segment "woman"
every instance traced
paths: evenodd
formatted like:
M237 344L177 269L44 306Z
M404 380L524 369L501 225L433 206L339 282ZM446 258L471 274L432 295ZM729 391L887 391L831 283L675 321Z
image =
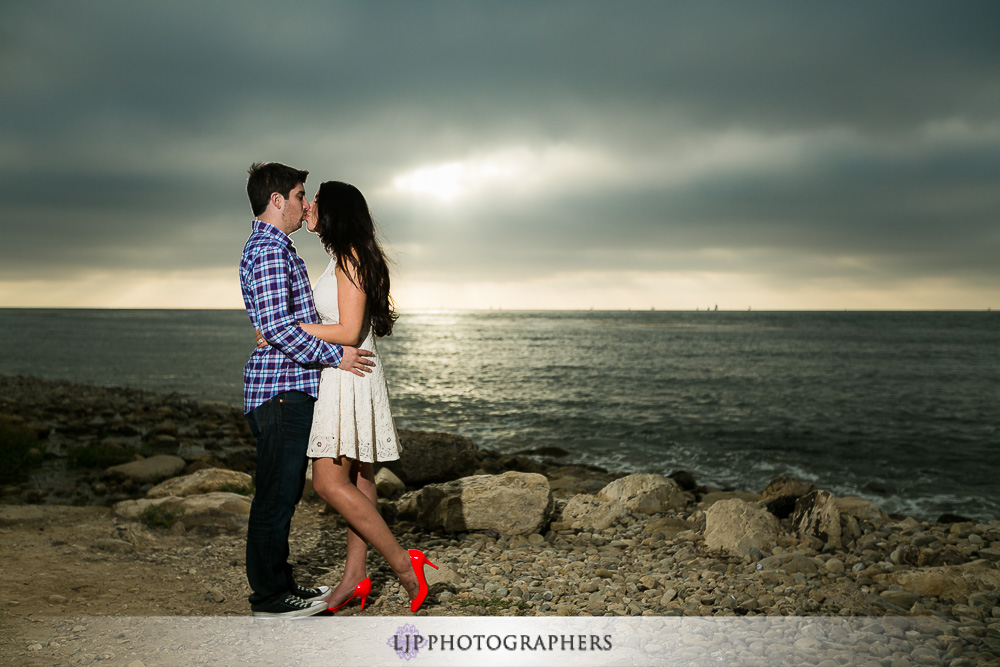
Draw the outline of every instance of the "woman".
M347 553L343 578L327 599L331 611L338 611L358 596L362 609L372 586L366 572L367 543L373 545L386 560L411 598L411 611L417 612L428 593L423 564L437 568L418 549L405 550L399 545L377 510L373 463L399 459L399 443L392 418L383 368L376 349L375 338L389 335L397 316L391 304L387 263L375 235L374 222L363 194L352 185L339 182L323 182L308 210L307 229L317 234L331 256L330 264L314 285L315 304L324 324L300 324L304 331L328 342L359 347L373 352L374 372L361 377L329 367L322 372L307 455L313 460L313 487L316 492L348 522Z

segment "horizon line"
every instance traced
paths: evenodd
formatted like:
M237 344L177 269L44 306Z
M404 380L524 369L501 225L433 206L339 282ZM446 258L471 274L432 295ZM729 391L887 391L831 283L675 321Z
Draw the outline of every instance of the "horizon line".
M685 313L691 312L714 313L718 312L737 313L764 313L809 312L823 313L836 312L992 312L992 306L981 308L842 308L809 308L743 309L721 308L716 310L649 307L649 309L627 308L591 308L587 309L575 308L485 308L397 308L395 312L404 313L508 312L513 313L554 312L576 313L593 312L615 313L634 312L646 313L650 312ZM0 306L0 310L36 310L113 311L194 311L217 312L225 311L246 312L241 308L158 307L66 306Z

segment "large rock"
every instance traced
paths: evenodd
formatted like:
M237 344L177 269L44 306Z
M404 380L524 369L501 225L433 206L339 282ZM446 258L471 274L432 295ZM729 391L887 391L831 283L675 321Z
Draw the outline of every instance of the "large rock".
M863 521L877 526L884 522L889 520L887 514L873 501L858 497L837 497L834 502L840 514L853 517L859 521Z
M597 495L602 499L620 502L634 512L649 514L682 509L686 506L690 498L674 480L657 474L633 474L616 480L604 487Z
M618 523L630 514L629 510L622 502L606 500L587 494L579 494L572 497L563 508L561 516L560 527L586 531L603 530Z
M445 590L455 591L463 581L463 577L459 574L445 565L437 562L438 568L425 568L426 581L432 595Z
M528 534L538 532L543 529L551 513L553 504L552 494L545 476L533 473L508 472L501 475L476 475L441 484L433 484L403 496L397 505L399 518L411 520L428 529L441 529L451 532L493 530L506 535Z
M712 549L721 549L740 556L748 555L753 549L769 553L775 545L780 529L780 524L774 516L759 506L737 498L716 502L706 510L705 544Z
M767 502L779 498L789 497L796 498L803 496L816 490L817 487L813 484L803 482L788 477L782 476L772 480L760 493L762 501Z
M149 490L146 494L148 498L160 498L169 496L184 497L209 493L219 491L226 487L249 487L253 482L253 478L246 473L217 468L205 468L188 475L173 478L161 483Z
M887 580L896 584L905 589L926 596L936 596L949 601L963 601L971 594L982 591L1000 591L1000 571L984 560L978 560L963 565L927 568L916 568L911 570L883 575Z
M796 500L795 510L792 515L792 522L802 536L812 536L817 537L833 548L842 548L840 512L837 507L836 500L832 494L823 490L815 490L801 497Z
M400 429L399 434L401 450L399 460L384 463L384 467L389 469L404 483L413 486L429 483L450 481L471 475L476 471L478 464L475 447L470 439L445 433L415 431Z
M720 501L735 498L752 503L757 503L762 498L759 494L744 492L722 491L716 491L707 493L700 498L699 505L706 508Z
M120 479L130 479L138 484L155 483L173 477L183 471L186 465L183 459L169 455L158 455L152 457L110 467L105 472L105 476Z
M187 529L200 528L231 531L245 530L251 506L251 498L234 493L216 492L196 496L182 497L171 496L122 501L112 507L113 514L123 519L138 520L145 509L151 506L161 507L179 512L178 520L182 522Z
M374 479L379 497L392 499L400 496L406 491L405 486L401 480L393 473L389 469L382 467L375 474Z

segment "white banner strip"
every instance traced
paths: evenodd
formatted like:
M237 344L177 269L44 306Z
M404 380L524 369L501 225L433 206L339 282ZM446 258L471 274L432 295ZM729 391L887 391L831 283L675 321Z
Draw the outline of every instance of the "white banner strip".
M298 665L544 665L716 665L889 664L896 656L920 664L945 664L959 657L994 656L1000 648L1000 637L985 624L933 617L584 617L414 617L316 617L293 620L256 619L245 617L92 617L68 619L81 643L73 653L107 654L111 664L141 664L146 667L204 664L281 666Z

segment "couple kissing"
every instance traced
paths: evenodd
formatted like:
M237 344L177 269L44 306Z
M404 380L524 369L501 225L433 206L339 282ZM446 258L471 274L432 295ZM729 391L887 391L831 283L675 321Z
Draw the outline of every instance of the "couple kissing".
M256 617L293 618L340 610L359 597L362 609L371 590L365 563L369 543L383 556L408 595L412 612L418 611L428 592L423 565L435 566L418 550L402 548L377 510L373 463L399 459L400 447L391 412L384 371L377 352L376 339L390 334L397 317L389 293L389 272L364 195L352 185L333 181L322 183L311 202L305 196L307 172L274 162L252 164L248 171L247 192L254 218L239 268L242 297L259 342L244 369L244 410L257 450L256 490L248 522L246 564L252 614ZM312 459L314 491L348 522L347 551L343 577L336 587L305 588L297 583L288 560L291 519L303 492L308 459ZM328 267L311 288L306 269L289 236L304 224L317 235L332 258Z

